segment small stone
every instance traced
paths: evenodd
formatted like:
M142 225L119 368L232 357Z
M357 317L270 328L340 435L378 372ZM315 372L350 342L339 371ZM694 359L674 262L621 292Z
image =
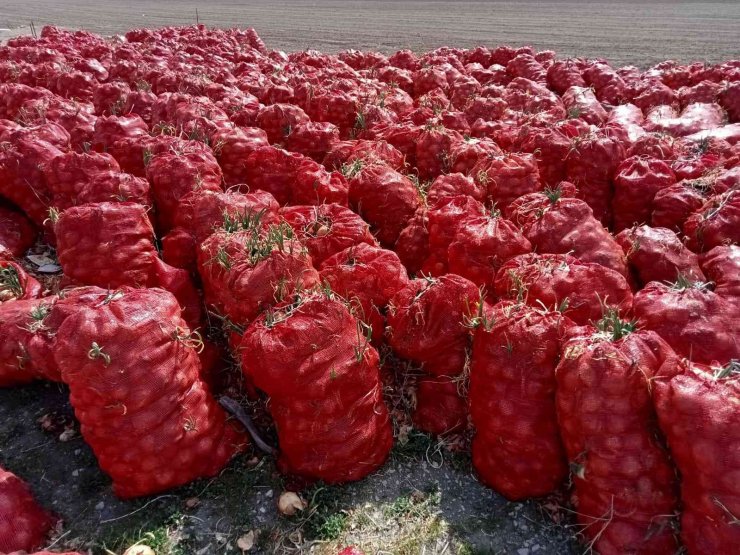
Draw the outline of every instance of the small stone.
M520 555L529 555L529 549L525 548L521 548L517 550L517 554Z
M123 555L156 555L155 551L147 545L143 544L137 544L139 545L134 545L130 547L125 551Z
M249 532L245 534L238 538L237 543L237 547L243 552L249 551L253 548L255 541L255 534L254 530L250 530Z
M273 490L268 490L265 495L268 498L272 498L273 496Z
M104 502L100 501L95 505L95 509L99 511L103 510L103 509L105 506Z
M79 470L75 470L72 472L72 476L77 477L79 476Z
M307 507L307 503L303 500L294 492L287 491L280 494L278 501L278 508L281 514L288 516L293 516L297 511L302 511Z

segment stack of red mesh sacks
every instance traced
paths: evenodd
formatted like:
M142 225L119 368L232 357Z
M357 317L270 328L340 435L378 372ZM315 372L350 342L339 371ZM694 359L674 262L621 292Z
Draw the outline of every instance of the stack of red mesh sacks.
M466 400L469 330L466 326L466 319L477 312L476 304L479 300L480 294L475 284L453 273L436 278L414 279L389 300L386 335L388 343L398 356L422 365L423 375L417 380L416 403L412 418L417 428L431 433L440 434L462 430L467 424L467 413Z
M339 299L320 291L297 297L271 309L254 321L245 332L239 347L242 371L269 399L268 407L275 421L280 447L279 467L284 472L307 479L335 483L360 479L376 469L385 461L392 445L392 429L387 409L383 401L379 373L379 357L359 322Z
M216 475L247 443L246 436L229 421L201 378L201 365L197 354L202 344L199 334L191 332L174 297L162 289L137 289L126 287L110 290L88 287L71 290L53 306L44 321L46 341L36 346L37 350L51 352L64 382L70 387L70 399L81 426L81 433L94 452L102 469L112 477L115 494L124 498L147 495L182 485L197 478Z

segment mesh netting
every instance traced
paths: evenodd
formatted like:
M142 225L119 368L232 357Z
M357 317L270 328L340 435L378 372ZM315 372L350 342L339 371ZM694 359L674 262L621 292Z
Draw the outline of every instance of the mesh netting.
M196 247L217 229L230 225L237 227L252 223L258 218L262 226L276 222L279 206L273 196L263 190L245 194L232 191L223 192L207 191L194 191L181 199L174 221L174 228L162 239L163 251L163 258L167 263L179 268L183 268L194 271L196 267Z
M38 505L26 483L10 472L0 468L0 553L11 553L17 551L32 551L43 543L54 522L54 518Z
M388 412L382 398L378 367L379 361L377 352L362 335L358 322L341 302L316 294L303 299L298 305L283 306L254 322L246 331L240 346L242 370L269 398L269 408L275 422L280 446L279 467L288 473L333 483L360 479L376 469L384 462L392 445L392 432Z
M558 188L548 195L537 193L523 196L512 203L508 215L510 220L521 227L524 235L538 253L570 254L583 262L598 263L627 277L628 273L624 253L613 237L593 215L592 209L582 200L574 198L575 192L574 186L566 182L558 183Z
M634 315L645 328L653 330L660 334L679 354L697 362L709 364L715 362L723 364L734 358L740 358L740 306L718 295L701 284L686 284L686 286L673 286L653 281L635 295L634 304Z
M615 236L615 240L622 248L627 257L628 264L633 274L642 287L652 281L667 282L675 282L680 275L691 280L704 281L704 275L699 265L699 258L685 246L674 232L665 228L654 228L644 225L624 230Z
M6 207L0 204L0 251L4 248L7 253L12 256L21 256L34 243L37 232L28 219L21 213Z
M623 161L617 169L614 179L613 221L615 231L621 231L634 225L649 223L651 215L652 200L659 191L676 183L676 177L670 166L665 161L654 159L645 159L639 156L633 156Z
M625 314L630 312L633 298L630 288L624 276L598 264L581 262L569 255L537 254L533 253L512 258L501 267L495 278L495 292L500 298L521 299L531 306L543 306L560 311L578 324L586 324L600 319L605 307L615 307Z
M457 275L448 274L439 278L413 280L393 297L389 304L387 338L389 344L399 356L422 364L425 371L436 376L457 376L463 371L468 340L468 331L464 323L466 317L476 313L475 305L479 298L479 291L473 283Z
M420 203L419 193L410 179L381 162L361 163L361 169L349 178L349 196L350 204L371 226L381 244L387 247L394 245L407 221L412 217Z
M476 432L472 445L473 464L482 481L509 499L515 500L545 495L559 487L567 476L568 468L555 417L555 372L564 333L569 321L556 312L545 312L509 302L501 302L485 313L485 321L480 322L475 332L472 350L469 393L471 419Z
M172 488L197 478L216 475L233 455L246 447L246 436L226 420L226 416L200 378L200 364L197 352L198 338L190 333L174 297L162 289L134 289L125 287L113 292L99 289L96 301L80 307L61 324L56 335L54 355L64 381L70 387L70 399L81 426L81 433L94 452L102 469L112 477L116 494L124 498L146 495Z
M729 299L740 300L740 246L736 245L729 245L715 247L704 255L701 260L701 266L708 279L715 284L714 292L719 295Z
M280 229L272 228L280 237L273 240L252 230L230 233L223 231L216 232L203 242L198 251L198 270L202 280L206 302L220 314L229 318L232 323L243 325L250 322L263 311L299 290L312 288L320 283L319 275L312 265L311 257L300 242L285 237Z
M681 538L689 553L734 553L740 543L740 528L737 524L737 516L740 512L740 482L735 478L740 462L737 446L740 442L737 424L740 414L740 384L736 370L719 377L721 369L691 364L685 361L679 366L664 366L653 384L654 399L661 427L666 435L673 458L681 474L681 496L683 507L681 518Z
M165 233L172 228L180 199L194 190L210 190L218 192L222 190L222 171L210 150L188 149L184 151L167 151L163 153L153 155L146 169L146 176L151 185L155 204L158 228L160 232Z
M657 423L650 395L649 383L662 364L675 358L671 348L653 332L635 332L622 339L612 341L592 328L574 329L573 337L564 344L560 362L556 369L557 387L556 398L557 414L561 435L572 470L573 491L572 498L577 520L593 551L606 555L631 553L673 554L678 545L670 522L678 506L676 475L668 453L659 438Z
M377 241L374 236L370 233L369 226L360 216L346 207L336 204L327 204L318 206L296 206L283 208L280 212L280 216L290 225L296 236L307 248L314 264L317 268L326 259L350 246L362 244L376 245Z
M186 320L197 327L201 315L200 298L186 270L170 267L160 260L154 242L154 231L148 218L146 207L135 203L110 203L104 202L84 205L67 209L60 216L54 227L57 239L57 250L59 261L67 278L76 283L111 288L119 287L124 285L142 287L163 287L175 295L185 311Z
M32 299L0 303L0 357L0 387L6 387L28 383L34 380L43 378L59 381L60 377L54 364L49 364L49 353L37 357L33 352L31 344L39 330L52 303L53 299Z
M364 243L349 247L326 259L321 266L320 271L321 279L327 282L331 289L348 301L356 317L372 327L372 337L375 344L382 342L385 329L385 312L390 299L402 288L408 284L408 275L395 252Z

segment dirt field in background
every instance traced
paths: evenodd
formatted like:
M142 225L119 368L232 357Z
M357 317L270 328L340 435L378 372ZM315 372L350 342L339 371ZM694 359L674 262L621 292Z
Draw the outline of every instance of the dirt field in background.
M422 51L444 45L468 47L480 44L530 44L541 49L553 49L563 56L603 57L617 65L633 64L645 67L666 59L713 61L740 57L740 2L733 0L718 2L668 0L598 1L527 0L513 1L440 1L248 0L160 0L156 2L137 0L3 0L0 4L0 27L27 33L30 20L38 30L46 24L86 29L106 35L122 33L131 28L190 24L196 22L196 8L201 23L216 26L255 27L270 47L289 51L313 48L332 53L346 48L373 49L389 52L402 48Z

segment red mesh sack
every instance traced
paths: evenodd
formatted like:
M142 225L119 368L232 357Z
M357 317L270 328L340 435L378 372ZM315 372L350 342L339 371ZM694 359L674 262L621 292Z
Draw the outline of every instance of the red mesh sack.
M390 144L382 140L351 140L334 143L324 157L323 164L327 169L340 171L344 165L350 165L357 160L368 161L377 160L396 170L400 171L405 166L404 156L400 151Z
M735 517L740 511L740 491L738 481L733 478L740 462L736 448L740 441L736 424L740 415L740 390L737 363L721 368L703 366L684 361L678 366L667 364L653 382L653 396L661 428L665 434L673 459L681 474L681 497L683 509L681 516L681 540L690 554L715 553L733 553L740 541L740 532Z
M658 80L652 80L646 84L644 89L638 94L631 99L632 103L640 108L643 112L647 112L654 107L664 105L676 105L678 101L678 97L675 91Z
M0 553L10 553L18 551L32 551L44 543L55 522L54 518L41 507L34 498L29 486L14 474L0 467Z
M489 157L482 160L472 169L472 176L476 181L487 187L489 200L499 209L503 211L518 197L526 194L543 190L543 184L540 179L537 163L533 155L529 154L507 154L501 157Z
M705 191L708 184L700 180L688 181L684 180L676 184L661 190L656 193L653 199L652 206L651 222L653 227L661 227L670 229L674 231L682 231L684 223L690 215L701 208L706 201Z
M451 150L453 144L457 141L462 141L462 136L458 133L442 127L427 127L420 134L416 143L415 157L418 174L421 180L427 180L432 179L450 170Z
M391 251L366 243L359 243L343 250L324 260L320 268L320 279L329 285L333 291L348 301L356 317L372 327L372 339L375 344L381 343L384 335L386 307L392 297L408 284L408 275L397 254Z
M282 143L287 136L291 133L292 129L300 124L310 122L310 119L302 109L297 106L286 104L272 104L261 108L256 117L255 124L266 132L268 139L270 143Z
M46 379L60 382L60 376L54 365L48 365L48 361L32 356L30 346L35 333L41 328L54 300L52 299L29 299L10 302L0 303L0 331L4 340L0 343L0 387L7 387L29 383L37 379Z
M651 281L670 282L675 282L680 275L693 281L704 281L704 275L699 265L699 258L685 246L674 232L665 228L654 228L647 226L640 226L623 230L614 238L622 247L633 275L642 287Z
M0 254L0 303L5 303L11 301L37 298L41 296L43 291L43 287L33 276L29 275L22 266L9 260L3 260Z
M615 232L621 231L635 225L640 225L651 222L651 215L652 201L657 192L676 183L676 177L670 166L661 160L638 157L630 157L622 162L617 169L614 179L613 220Z
M49 189L53 196L54 207L61 210L74 206L88 203L103 202L128 201L146 205L151 205L151 195L149 183L144 179L120 172L119 165L111 155L104 153L78 153L70 151L56 157L44 168L44 175Z
M667 133L675 137L682 137L704 130L719 127L723 122L725 116L721 106L714 104L694 103L687 106L678 114L672 107L664 105L655 107L647 113L644 127L647 131Z
M298 153L293 153L267 145L256 150L246 159L246 181L250 188L267 191L272 194L281 205L292 204L307 204L316 205L324 203L335 203L347 206L348 185L339 173L326 171L321 165Z
M629 313L632 305L632 294L626 278L621 274L598 264L582 262L569 255L559 254L541 254L531 253L512 258L499 269L494 282L496 295L503 299L520 299L530 306L542 306L559 311L578 324L585 324L599 320L605 307L612 307L624 314Z
M704 252L716 246L740 243L740 188L735 188L723 193L712 197L700 208L689 216L685 222L683 228L687 246L696 252Z
M369 225L359 216L348 208L337 204L326 204L317 206L296 206L283 208L280 212L281 218L291 226L295 235L307 248L314 266L318 267L326 259L350 246L365 243L371 245L378 244L369 230Z
M595 263L620 273L626 277L628 273L624 253L612 236L594 216L591 208L584 201L572 197L576 191L571 185L564 181L555 189L549 189L542 193L534 193L520 197L509 208L508 216L510 220L521 227L523 235L528 239L534 250L540 253L570 254L583 262Z
M115 494L125 498L149 495L187 483L197 478L214 476L247 444L246 436L226 421L226 416L200 378L200 362L196 351L197 343L180 314L178 303L172 295L160 289L135 289L124 287L112 294L100 289L98 302L81 308L63 322L56 335L55 359L70 390L70 401L81 424L81 433L94 452L102 469L112 477Z
M448 250L460 227L465 225L474 218L486 215L486 210L483 204L468 196L460 195L439 200L434 206L430 207L427 213L428 245L428 257L422 267L424 273L436 276L448 273Z
M471 178L460 173L452 173L437 177L430 186L427 192L427 202L430 206L434 206L442 200L461 195L468 196L481 203L485 202L487 195L487 188Z
M631 148L646 135L642 125L644 118L642 111L632 104L627 104L615 107L609 112L607 121L604 127L605 131L611 136L618 138L623 145L627 150L627 156L631 156Z
M735 245L717 246L709 251L701 257L700 262L702 270L708 279L715 284L714 292L723 297L740 301L740 246Z
M154 242L154 231L148 218L146 207L133 203L94 203L70 208L62 212L54 226L57 242L57 255L66 277L74 283L109 288L117 288L125 285L135 287L162 287L175 295L183 308L186 320L197 327L201 313L199 297L186 271L170 267L160 260Z
M212 233L198 248L197 259L199 273L202 279L206 302L220 314L230 319L232 323L239 325L248 324L262 312L297 291L310 288L320 284L318 272L313 268L311 258L304 246L294 239L292 230L287 224L269 225L267 229L252 228L231 233L223 230Z
M552 90L562 95L567 90L572 87L585 87L586 84L581 75L579 60L573 59L555 61L547 70L547 81Z
M547 83L547 73L544 67L532 56L528 54L522 53L511 59L506 65L507 73L514 77L521 77L543 84Z
M386 335L388 343L399 356L421 364L427 373L437 376L458 376L463 370L468 342L468 332L464 324L465 316L475 313L475 304L479 299L479 293L475 284L457 275L449 274L436 278L414 279L389 301Z
M377 134L379 138L385 141L401 152L405 159L406 164L412 167L416 167L415 153L416 155L416 143L422 130L420 127L411 123L397 123L389 126L381 131L379 130Z
M262 191L244 194L232 191L217 192L207 191L192 191L180 200L172 231L162 238L162 257L166 263L178 268L184 268L194 272L196 268L196 246L201 243L217 229L227 227L233 230L252 227L257 222L263 226L277 222L279 206L275 199L269 193Z
M632 143L626 153L626 157L633 157L637 156L655 158L660 160L669 161L675 159L678 155L679 149L678 140L668 135L657 133L650 133L644 135Z
M660 440L657 420L650 395L650 383L662 364L676 359L670 347L655 333L643 331L630 333L625 323L614 320L600 323L600 329L582 328L563 345L561 360L556 369L557 388L556 399L557 417L564 446L572 469L573 490L572 497L577 523L582 526L582 533L595 551L605 555L631 553L672 554L678 549L671 522L678 505L677 480L668 452Z
M452 145L449 151L449 159L447 164L449 173L461 173L469 176L476 164L482 159L489 156L500 156L504 153L493 140L485 138L465 138L462 140L456 140Z
M533 251L532 245L522 234L518 227L495 212L491 215L474 217L465 221L458 227L453 239L448 248L447 254L448 268L450 272L461 276L492 292L495 274L504 263L513 257Z
M240 346L242 370L269 398L270 411L275 421L280 449L278 464L282 472L331 483L337 483L360 479L379 468L385 460L392 446L392 430L387 409L383 401L379 373L379 356L359 331L360 324L340 301L317 293L272 311L263 319L255 321L246 331Z
M46 141L32 137L25 137L14 140L10 143L3 143L5 148L0 149L0 195L17 206L38 226L42 225L48 214L48 208L51 204L52 197L45 180L43 169L50 163L53 158L62 154L60 150Z
M521 128L517 146L523 152L531 153L537 161L538 170L543 186L554 187L565 178L566 170L566 164L571 148L570 139L559 130L553 127L538 127L533 126Z
M419 193L413 182L402 174L383 164L375 163L357 163L348 176L350 206L360 214L371 226L380 243L385 246L393 246L407 222L415 213L421 202Z
M106 151L111 145L117 141L125 138L132 139L144 137L148 136L148 127L142 118L135 114L120 116L115 115L98 117L95 122L94 131L91 147L98 152Z
M418 379L416 386L412 416L412 420L416 428L435 435L442 435L461 431L466 427L468 419L468 412L467 403L462 390L464 386L460 378L453 378L445 376L423 376Z
M210 135L210 139L214 153L223 173L224 183L228 186L245 183L247 180L246 159L256 149L269 144L266 133L258 128L220 128Z
M189 149L182 151L169 151L154 155L146 168L146 174L152 188L157 220L158 228L163 233L168 231L172 228L180 199L192 191L201 190L221 191L223 177L222 172L215 158L209 151Z
M130 87L126 82L120 81L111 81L98 85L93 92L92 98L92 102L95 109L95 114L99 116L120 114L126 101L127 96L131 91Z
M428 213L426 207L420 207L410 219L399 235L394 247L395 251L410 274L415 274L419 272L429 255L429 244Z
M574 86L566 90L562 96L562 100L568 113L569 117L579 118L592 125L601 126L606 122L608 115L606 111L590 88Z
M660 334L678 354L698 363L709 364L716 362L723 364L732 359L740 358L740 345L737 340L740 329L740 307L710 290L701 281L696 283L682 279L672 285L656 282L649 283L646 287L636 294L634 300L634 314L642 326Z
M296 125L292 128L285 142L286 148L291 151L299 153L311 158L315 161L321 163L334 144L339 143L339 130L335 125L325 122L307 122Z
M509 302L502 302L485 311L475 330L472 346L469 393L470 413L475 432L472 444L472 463L482 482L512 501L546 495L560 486L568 474L568 467L557 424L555 409L555 368L559 360L560 348L568 320L556 312L548 312Z
M501 98L496 98L488 96L479 96L470 100L463 110L470 125L472 125L476 120L493 121L500 119L504 116L507 106L506 102Z
M624 149L618 141L609 137L602 133L593 133L589 135L574 139L572 149L568 157L566 174L569 181L575 184L578 189L579 198L587 202L594 212L594 216L607 226L611 219L612 180L620 163L624 157Z
M709 81L704 80L694 85L681 87L677 92L680 105L684 107L692 103L717 103L718 97L722 90L722 85ZM726 110L728 109L723 106Z
M719 102L724 109L726 110L729 121L732 123L740 122L740 83L736 81L737 82L728 83L719 95Z
M3 247L11 255L17 257L22 256L34 243L37 233L35 228L23 214L0 204L0 247Z

